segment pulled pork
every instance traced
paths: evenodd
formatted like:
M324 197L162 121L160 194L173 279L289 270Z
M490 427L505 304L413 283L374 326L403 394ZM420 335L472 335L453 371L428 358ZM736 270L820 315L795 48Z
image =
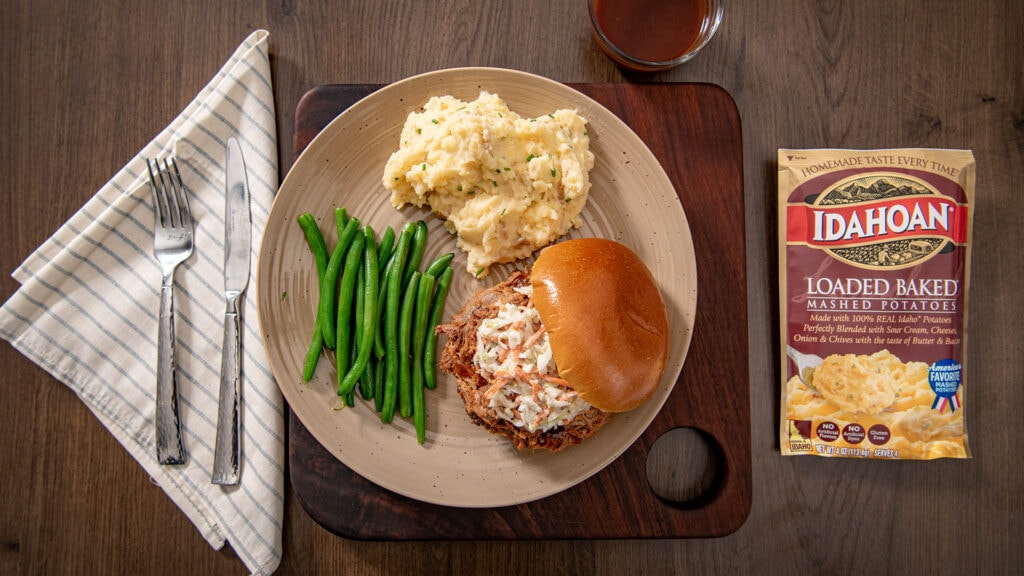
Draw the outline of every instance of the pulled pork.
M529 304L530 298L514 289L529 286L529 276L525 272L515 271L507 280L493 287L478 292L467 302L462 311L454 315L450 322L438 326L437 331L446 335L447 340L440 358L440 369L455 376L458 383L458 390L470 419L492 432L509 437L516 449L545 449L556 451L581 442L595 433L609 418L609 414L592 407L580 413L567 423L544 432L540 430L533 432L520 428L500 417L489 405L485 392L492 384L477 371L474 359L477 347L477 332L484 319L497 317L500 307L508 303L524 306Z

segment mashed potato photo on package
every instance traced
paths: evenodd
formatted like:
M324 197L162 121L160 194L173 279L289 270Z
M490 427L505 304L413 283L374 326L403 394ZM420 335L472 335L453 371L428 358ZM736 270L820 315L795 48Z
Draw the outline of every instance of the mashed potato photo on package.
M786 420L791 423L809 422L816 423L809 437L816 437L827 453L829 448L837 455L846 447L848 455L853 455L854 445L874 446L874 455L886 454L906 459L918 458L965 457L962 403L959 409L932 410L935 396L929 382L929 366L923 362L903 362L886 349L869 355L836 354L826 357L818 367L809 371L804 380L794 375L785 385L787 399Z
M514 113L499 96L483 91L475 101L465 102L448 95L431 97L419 111L410 112L402 131L399 146L386 163L382 183L391 193L391 202L397 209L407 205L427 207L446 221L446 228L457 237L457 245L468 254L467 272L479 278L486 276L491 265L525 258L580 224L580 213L586 203L590 187L589 172L594 165L594 155L589 149L586 119L573 110L556 110L532 119Z

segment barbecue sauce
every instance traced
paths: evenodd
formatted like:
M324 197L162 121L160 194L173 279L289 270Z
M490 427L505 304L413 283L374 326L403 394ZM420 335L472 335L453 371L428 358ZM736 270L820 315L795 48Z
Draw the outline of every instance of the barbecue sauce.
M594 10L598 24L608 40L622 52L635 59L651 62L664 62L678 58L688 51L697 40L708 11L706 0L595 0Z

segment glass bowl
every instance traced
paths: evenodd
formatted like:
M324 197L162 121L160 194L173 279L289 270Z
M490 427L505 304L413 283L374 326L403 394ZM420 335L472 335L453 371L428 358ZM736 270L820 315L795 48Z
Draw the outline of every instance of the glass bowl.
M723 18L723 5L721 0L589 0L589 9L595 41L610 58L622 67L630 70L648 72L669 69L693 58L714 36Z

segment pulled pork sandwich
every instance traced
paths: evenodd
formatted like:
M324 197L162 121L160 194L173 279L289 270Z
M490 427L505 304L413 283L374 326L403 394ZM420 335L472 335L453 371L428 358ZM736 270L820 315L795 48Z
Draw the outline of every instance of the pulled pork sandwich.
M459 393L472 420L492 432L508 436L516 448L542 448L555 451L584 441L608 421L610 413L631 410L647 400L657 388L667 360L669 335L666 307L652 275L637 255L620 243L609 240L589 238L561 242L543 249L530 272L517 271L499 285L477 292L451 321L437 328L448 337L440 361L441 369L457 377Z

